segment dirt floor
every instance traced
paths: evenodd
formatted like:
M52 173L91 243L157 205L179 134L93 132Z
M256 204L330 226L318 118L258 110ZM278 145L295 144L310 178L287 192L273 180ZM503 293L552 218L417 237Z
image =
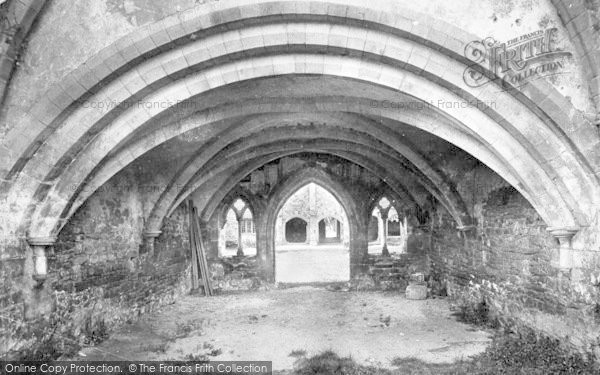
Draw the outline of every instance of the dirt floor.
M273 360L273 369L291 369L299 357L313 355L329 349L341 355L351 355L358 363L390 368L392 359L399 357L414 357L429 362L449 362L482 352L489 341L489 333L456 321L449 310L447 302L441 298L418 301L407 300L400 293L331 291L320 287L301 287L211 297L187 296L138 322L124 327L96 347L84 349L81 354L87 360L181 360L185 359L236 360Z

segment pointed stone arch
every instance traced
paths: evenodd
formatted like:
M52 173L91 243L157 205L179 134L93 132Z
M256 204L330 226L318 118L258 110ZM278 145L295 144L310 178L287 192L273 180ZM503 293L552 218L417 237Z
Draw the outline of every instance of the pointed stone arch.
M228 209L234 203L237 198L242 199L246 204L246 208L249 209L252 214L253 218L258 218L262 213L264 209L263 202L259 200L250 192L248 190L238 186L236 188L228 193L225 198L222 199L214 213L210 219L223 219L226 214Z
M433 182L436 178L424 176L420 177L410 170L403 166L402 161L391 156L393 149L380 146L378 151L385 153L390 151L390 161L381 156L377 157L374 151L376 144L371 151L361 145L351 145L347 146L355 150L360 150L362 154L377 162L368 166L360 161L356 164L363 165L375 173L375 164L381 165L383 173L376 173L381 177L385 177L393 181L395 186L401 186L405 184L412 186L412 179L438 198L438 199L456 220L458 226L465 225L471 221L461 197L447 186ZM286 141L290 138L300 141L304 138L313 138L317 136L321 139L354 141L359 139L355 133L333 129L328 133L318 132L314 130L308 134L303 134L302 130L286 129L278 129L278 132L261 132L252 137L248 137L239 145L241 148L229 147L225 153L213 155L212 165L223 170L230 164L234 165L243 155L245 159L253 155L250 151L253 144L262 152L269 153L274 142L279 140ZM204 166L206 174L210 175L209 163L202 164L207 158L200 155L196 156L194 161L188 162L185 170L181 172L179 176L187 176L188 180L178 178L170 184L171 188L162 195L152 215L158 215L156 219L151 217L151 226L156 226L160 217L164 216L160 208L171 203L171 209L176 206L193 190L199 188L201 184L195 183L188 187L194 180L199 178L199 172ZM277 146L274 148L288 151L298 149L298 142L292 142L297 144L290 144L289 148ZM402 179L396 178L393 171L405 171ZM217 202L220 200L215 198L212 202ZM220 191L227 192L227 187ZM180 194L177 199L175 193ZM267 141L271 143L259 143ZM411 189L403 189L407 192ZM400 194L396 191L395 196ZM367 144L366 140L361 142ZM355 157L350 159L356 161Z
M67 77L32 107L24 121L9 131L0 148L2 191L11 210L6 236L45 238L55 236L56 221L77 190L115 149L125 144L153 118L172 115L177 103L185 103L210 91L237 82L274 76L305 75L335 76L396 90L425 103L435 97L448 102L459 100L488 102L495 97L496 107L471 108L467 110L439 109L454 125L481 142L481 146L471 149L460 139L453 143L471 153L498 172L508 165L516 174L511 182L528 199L549 225L574 230L587 225L597 212L600 193L599 176L588 158L595 144L580 144L569 137L571 106L552 89L534 82L522 91L508 90L499 95L491 87L471 88L462 81L464 69L472 63L463 54L465 43L480 39L444 23L404 9L374 9L372 5L319 4L308 1L259 1L248 4L217 4L212 7L200 7L142 28L103 50ZM84 104L101 99L120 104L114 108L101 110L89 108ZM167 103L164 107L132 108L126 104L141 101L151 103ZM371 115L394 117L388 109L377 107ZM338 101L337 110L357 110L346 103ZM439 126L445 140L452 127ZM417 19L426 27L412 27ZM258 41L256 35L273 35ZM71 174L70 178L62 178L68 168ZM322 105L316 101L313 105L317 110ZM492 153L500 162L489 158Z
M222 183L210 189L211 200L202 211L202 217L210 217L217 202L245 176L253 170L270 161L300 152L323 152L338 156L372 171L376 166L375 161L365 158L364 154L359 154L347 151L348 145L342 144L338 146L327 141L321 141L317 143L303 143L294 141L286 144L263 146L259 155L247 154L248 163L244 164ZM191 184L174 200L166 211L157 212L147 224L152 228L159 228L163 217L169 216L182 200L194 190L202 188L208 182L209 178L219 174L225 174L228 169L234 168L234 166L223 166L219 168L219 173L208 171L206 176L202 176ZM415 198L390 171L387 179L392 189L396 190L396 195L408 204L419 204ZM383 176L380 172L377 176ZM355 146L357 150L361 149Z
M360 263L367 244L362 231L364 224L360 214L361 210L357 205L354 198L348 189L322 169L317 167L309 167L300 170L286 178L269 196L269 203L266 208L264 217L259 226L264 232L260 245L265 247L265 263L268 267L267 271L272 277L275 264L275 223L278 212L289 198L302 187L312 182L325 189L335 197L343 208L348 219L350 236L349 246L350 250L350 264L351 270Z

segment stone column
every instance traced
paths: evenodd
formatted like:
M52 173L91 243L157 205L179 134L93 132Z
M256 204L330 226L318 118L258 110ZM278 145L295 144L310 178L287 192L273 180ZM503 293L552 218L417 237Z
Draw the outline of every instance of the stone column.
M225 243L224 232L222 229L220 230L219 231L218 246L217 257L219 258L223 257L224 250L225 248Z
M242 235L242 225L243 219L242 215L237 216L238 230L238 244L237 253L236 255L240 257L244 256L243 248Z
M307 241L310 246L314 246L318 244L318 235L319 237L317 214L317 186L312 182L309 186L309 202L308 207L309 219L307 225Z
M163 232L161 231L144 231L142 235L143 237L143 244L145 251L150 257L154 257L155 255L155 244L156 238Z
M378 230L378 237L377 239L379 244L382 245L383 245L383 230L384 232L383 220L382 220L380 215L377 216Z
M350 277L352 278L365 272L368 268L368 262L369 258L368 251L368 226L369 220L356 220L356 228L350 228L351 233L349 241L350 263Z
M408 221L406 215L403 219L402 223L400 224L401 230L402 241L401 248L401 253L406 253L407 251L408 230Z
M47 255L53 254L53 246L56 241L56 237L33 237L27 239L28 243L32 249L33 253L33 267L32 278L37 282L37 286L41 286L47 278L48 265L47 264Z
M383 239L382 256L390 256L390 255L387 244L388 230L388 213L386 210L385 212L381 212L381 216L383 221L383 231L382 235Z
M310 216L307 225L307 241L310 246L316 246L318 243L318 232L319 234L318 227L318 222L316 216L311 211Z
M573 227L565 227L563 228L551 227L547 228L548 232L555 238L559 241L559 254L558 261L556 265L558 268L564 271L567 271L574 267L573 257L572 240L573 236L578 232L579 228Z
M219 255L219 235L220 233L218 219L214 216L204 224L207 239L206 242L206 255L208 260L218 259Z
M268 253L271 247L268 243L267 234L267 228L264 217L255 215L254 219L255 221L256 238L257 258L260 267L264 276L268 275L269 263L271 258ZM274 237L275 235L275 229L274 231Z
M346 217L342 224L342 233L344 247L349 245L350 238L349 234L350 230L350 224L347 218Z
M275 237L276 245L283 245L287 243L286 237L285 234L285 219L286 218L282 217L281 218L276 220Z
M311 213L316 211L317 204L316 199L316 186L314 183L310 183L312 184L309 184L309 200L308 209Z

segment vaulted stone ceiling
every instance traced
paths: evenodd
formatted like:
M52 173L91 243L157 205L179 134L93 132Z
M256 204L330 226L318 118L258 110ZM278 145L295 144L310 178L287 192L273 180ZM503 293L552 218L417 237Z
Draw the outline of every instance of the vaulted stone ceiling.
M518 190L552 227L581 228L589 225L599 196L596 144L583 118L570 118L572 105L544 81L530 82L524 89L497 92L489 86L470 87L463 76L469 62L464 55L464 44L478 39L470 33L422 14L383 2L379 5L285 1L272 3L252 2L231 4L227 2L198 7L139 29L103 49L49 90L7 133L2 148L4 192L13 214L5 227L10 238L54 237L85 199L118 172L138 158L160 153L166 186L147 220L154 227L185 197L208 182L218 189L224 188L214 178L224 179L237 169L240 175L286 153L309 150L342 155L369 166L420 203L426 193L434 197L450 212L459 227L472 223L471 214L449 176L461 174L444 168L449 155L481 161ZM172 186L184 186L183 191L173 191ZM583 123L574 131L572 121Z
M189 270L189 224L196 205L204 237L213 250L224 209L240 196L255 210L258 263L266 275L273 272L275 216L288 197L308 182L319 183L340 201L349 219L351 268L368 267L368 224L374 203L385 194L411 221L408 249L420 253L453 288L454 295L487 302L502 315L597 354L600 228L600 56L597 0L482 1L342 0L232 0L210 1L174 0L47 1L9 0L1 4L0 113L0 304L18 325L7 340L0 340L0 351L35 345L21 333L23 316L40 314L55 290L73 298L92 295L104 317L128 304L126 308L105 322L125 321L158 300L167 301ZM488 41L510 42L542 30L556 37L561 74L530 77L523 82L512 68L507 75L489 60ZM46 331L43 321L28 332ZM56 246L55 262L45 262ZM163 290L157 299L149 289Z

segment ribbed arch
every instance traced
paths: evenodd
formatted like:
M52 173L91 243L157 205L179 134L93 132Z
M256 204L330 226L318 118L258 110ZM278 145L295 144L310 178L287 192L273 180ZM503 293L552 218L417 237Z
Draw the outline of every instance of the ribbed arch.
M52 223L72 200L72 194L60 189L58 182L79 188L104 161L111 152L133 137L152 119L178 109L176 105L233 83L276 76L315 75L333 76L395 90L427 103L434 98L447 102L466 100L496 104L475 108L438 108L452 123L437 126L443 139L457 124L464 132L474 134L485 146L466 150L496 171L502 168L486 155L493 154L503 167L510 166L518 180L512 182L529 200L549 225L565 227L587 225L600 196L598 177L582 153L563 131L570 126L566 107L556 107L551 89L531 83L524 92L510 91L498 94L493 84L478 88L467 87L461 77L469 61L461 55L464 44L477 38L438 22L442 30L418 28L409 20L426 17L397 9L381 10L364 6L296 1L259 2L199 8L176 17L170 17L123 39L104 50L71 75L33 108L28 119L11 130L0 148L5 183L3 189L15 214L9 232L23 233L27 229L31 236L53 236L57 226ZM124 104L115 108L92 108L85 103L107 101ZM370 115L394 118L386 108L374 108ZM40 200L45 208L29 220L34 206ZM130 106L140 100L144 103L167 103L163 106ZM351 112L349 103L338 103L337 111ZM67 169L75 172L71 178L62 178ZM464 149L466 141L451 142ZM267 105L262 112L271 111Z

